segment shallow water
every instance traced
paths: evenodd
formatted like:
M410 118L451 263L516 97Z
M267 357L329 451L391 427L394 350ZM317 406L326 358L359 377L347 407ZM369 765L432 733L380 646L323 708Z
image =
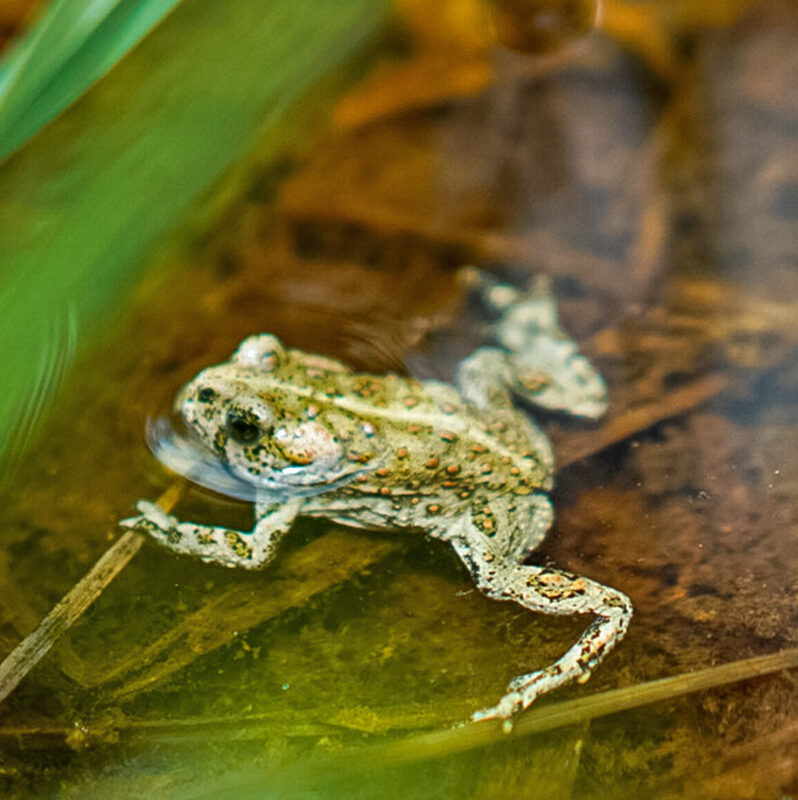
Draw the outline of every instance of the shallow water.
M556 526L534 557L621 588L637 610L628 636L586 684L544 698L524 719L558 704L798 646L795 575L798 558L798 358L797 186L798 89L794 81L798 17L789 4L769 3L730 26L687 28L674 46L675 72L663 73L661 59L622 49L613 37L584 39L544 62L460 38L442 44L411 13L403 43L419 73L390 63L337 106L337 127L276 169L253 162L245 191L215 227L185 245L171 267L148 275L71 374L34 447L20 466L2 507L0 652L9 652L108 547L136 498L156 498L175 481L153 460L144 443L145 419L163 411L181 384L253 331L269 330L294 347L327 353L369 371L399 370L445 378L480 339L481 311L464 297L453 272L463 262L487 264L520 283L537 269L553 274L565 324L601 368L612 389L609 418L596 425L544 417L559 460ZM798 793L796 669L791 669L593 717L533 735L520 720L513 736L485 723L483 735L455 725L498 698L508 678L553 659L578 636L582 620L545 618L480 596L447 546L409 535L356 532L324 522L299 522L276 563L260 574L241 573L180 558L149 543L0 709L0 784L10 797L494 798L527 797L783 798ZM183 517L248 526L248 506L190 488L179 502Z

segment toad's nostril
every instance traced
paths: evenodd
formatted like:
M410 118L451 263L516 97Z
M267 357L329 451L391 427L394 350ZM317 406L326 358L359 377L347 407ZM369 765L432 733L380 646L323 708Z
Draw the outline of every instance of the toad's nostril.
M212 388L208 387L204 387L197 393L197 398L199 402L205 403L213 401L217 397L216 392Z

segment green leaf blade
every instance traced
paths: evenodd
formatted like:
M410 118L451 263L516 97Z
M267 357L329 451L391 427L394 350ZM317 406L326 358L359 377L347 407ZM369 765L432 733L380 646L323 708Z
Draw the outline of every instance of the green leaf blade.
M101 77L174 8L181 0L57 0L27 38L0 69L0 160L12 152L76 99Z
M4 378L0 399L0 458L19 455L30 431L71 360L76 346L61 347L66 339L80 343L112 302L124 302L123 288L129 286L153 244L162 238L238 157L246 153L266 131L276 143L284 112L297 104L315 82L341 62L377 30L388 4L369 0L184 0L101 80L0 165L0 370ZM0 484L8 473L8 457L0 468Z

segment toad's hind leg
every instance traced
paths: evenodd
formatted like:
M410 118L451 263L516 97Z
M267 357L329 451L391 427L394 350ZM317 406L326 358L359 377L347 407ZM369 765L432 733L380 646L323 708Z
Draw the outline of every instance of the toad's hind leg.
M533 404L548 410L594 419L600 417L607 409L607 391L604 381L586 357L579 352L577 343L560 327L556 302L547 276L538 276L527 291L522 291L497 281L480 270L465 268L462 274L469 285L477 289L487 305L500 315L493 327L494 335L503 352L502 373L507 386L515 394ZM491 359L496 360L497 352Z
M507 692L495 706L476 712L471 719L478 720L495 718L509 719L515 712L532 704L538 697L573 681L584 682L589 678L591 671L624 636L632 615L632 607L628 598L619 591L583 577L550 567L530 566L504 560L490 552L489 541L469 536L450 540L455 550L471 571L479 588L493 599L514 601L532 611L560 615L591 614L595 616L578 640L563 656L547 667L516 677L508 683Z

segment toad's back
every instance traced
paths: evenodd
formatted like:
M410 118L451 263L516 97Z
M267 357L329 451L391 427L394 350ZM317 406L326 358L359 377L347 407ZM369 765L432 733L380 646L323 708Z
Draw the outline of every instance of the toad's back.
M341 365L337 369L305 368L301 381L298 366L291 370L292 384L283 383L283 390L293 394L294 400L286 399L288 405L301 404L303 412L324 420L350 438L354 428L367 433L367 452L348 453L351 460L380 462L373 473L360 476L361 490L380 489L391 483L397 487L405 481L413 481L413 489L429 494L441 488L481 487L492 492L510 492L518 495L551 488L553 459L548 439L526 415L511 406L494 408L488 416L472 406L449 384L433 380L419 381L394 375L376 375L353 373ZM294 351L287 351L287 365L294 360ZM270 399L274 402L276 385L272 383ZM297 361L304 355L296 350Z

